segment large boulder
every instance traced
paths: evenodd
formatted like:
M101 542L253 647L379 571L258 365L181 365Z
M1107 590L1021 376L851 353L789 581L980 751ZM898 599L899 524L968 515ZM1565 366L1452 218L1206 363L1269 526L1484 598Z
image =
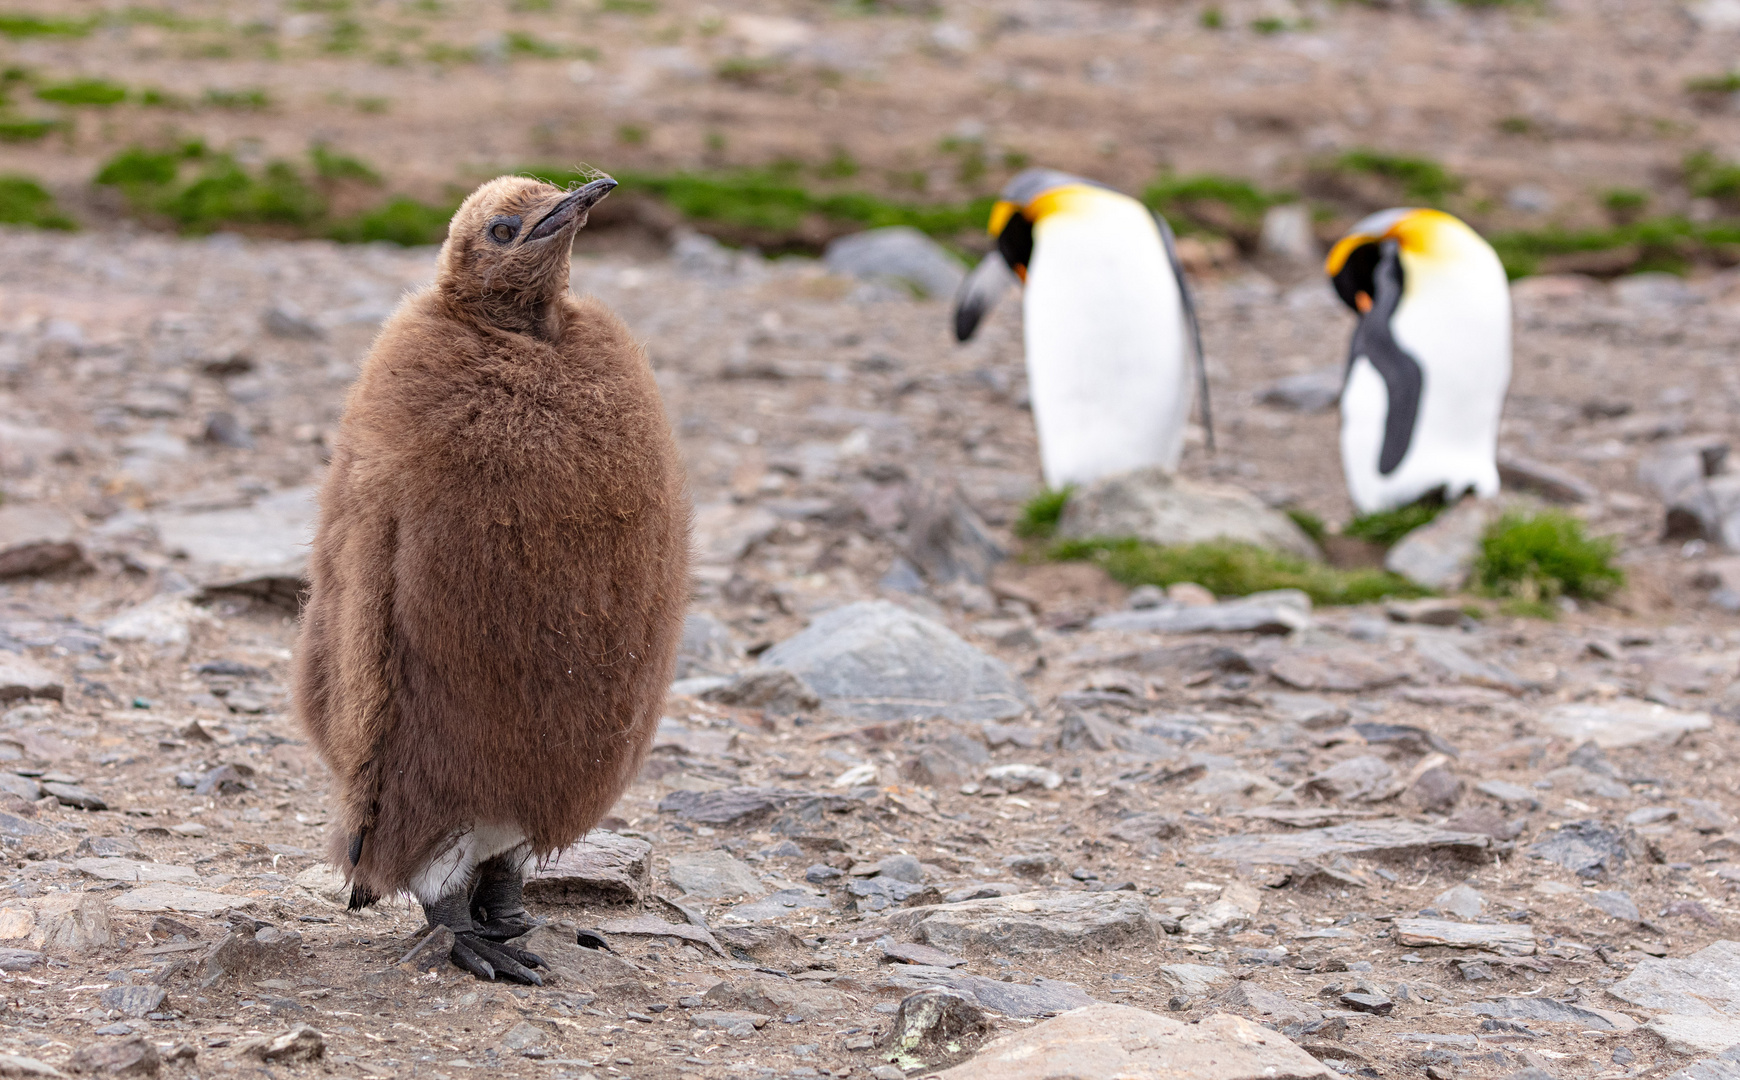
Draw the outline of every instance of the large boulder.
M964 277L965 268L947 251L916 229L908 226L896 226L866 231L841 237L830 242L824 253L824 264L832 273L869 279L893 279L917 289L930 298L952 296Z
M1070 495L1057 531L1064 538L1133 537L1159 545L1182 545L1219 540L1248 543L1314 560L1322 558L1314 542L1287 516L1268 507L1250 493L1231 486L1181 479L1156 466L1101 479Z
M764 665L789 670L815 691L830 710L841 715L879 720L937 716L966 721L1002 719L1026 713L1034 704L1019 679L1004 664L972 647L948 628L887 601L853 603L820 614L806 630L770 648L760 659Z

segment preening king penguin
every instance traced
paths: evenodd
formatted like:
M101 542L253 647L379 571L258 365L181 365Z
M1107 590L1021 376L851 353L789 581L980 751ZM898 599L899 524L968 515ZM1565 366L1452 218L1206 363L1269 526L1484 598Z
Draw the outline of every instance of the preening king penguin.
M1494 249L1460 219L1433 209L1391 209L1362 219L1330 252L1325 267L1341 299L1358 314L1341 401L1341 452L1352 502L1362 514L1401 507L1440 489L1448 502L1470 491L1487 498L1500 489L1496 457L1498 428L1511 370L1511 317L1507 275Z
M1206 381L1194 311L1170 230L1162 219L1137 200L1095 182L1053 170L1031 168L1012 178L993 207L988 228L998 245L962 283L955 309L956 340L967 341L1005 288L1017 278L1024 282L1024 333L1027 372L1045 482L1054 489L1152 465L1174 470L1181 454L1191 402L1193 372L1212 449Z

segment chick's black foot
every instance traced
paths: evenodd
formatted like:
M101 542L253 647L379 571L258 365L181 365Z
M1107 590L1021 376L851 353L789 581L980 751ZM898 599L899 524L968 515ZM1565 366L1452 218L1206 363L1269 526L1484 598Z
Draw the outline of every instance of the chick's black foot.
M529 933L537 925L523 906L523 868L526 858L525 848L492 857L478 867L477 880L470 898L470 912L476 935L491 941L506 941Z
M424 904L425 915L431 926L445 926L453 932L455 941L449 957L455 965L483 979L493 981L499 978L530 985L542 985L542 979L532 968L549 966L536 954L485 938L473 923L470 913L472 890L466 889L452 894L433 904Z
M518 983L542 986L544 980L531 968L548 966L536 954L494 941L487 940L473 932L455 933L455 942L451 956L456 965L483 979L493 981L499 978Z

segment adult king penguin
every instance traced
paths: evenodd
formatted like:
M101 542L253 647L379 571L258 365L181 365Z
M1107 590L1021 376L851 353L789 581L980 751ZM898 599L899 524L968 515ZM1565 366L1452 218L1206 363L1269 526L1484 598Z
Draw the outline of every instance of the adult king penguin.
M1045 483L1052 488L1088 483L1103 476L1155 465L1173 471L1181 455L1195 374L1206 429L1209 425L1207 386L1193 307L1169 227L1138 200L1094 182L1053 170L1031 168L1012 178L993 207L988 228L997 246L962 283L955 309L956 340L968 341L991 306L1015 277L1023 281L1026 366Z
M405 890L420 900L430 924L453 930L452 961L482 978L538 983L539 957L505 942L532 928L520 899L527 864L571 843L595 825L637 773L662 710L688 599L689 508L679 458L645 352L602 302L568 293L572 243L590 208L617 184L606 176L569 192L530 179L502 176L469 195L450 224L432 285L406 299L380 332L347 402L321 500L294 686L299 719L333 774L337 806L329 856L350 881L352 909Z
M1471 491L1484 498L1499 491L1496 451L1498 430L1511 369L1510 299L1506 273L1494 249L1467 225L1451 215L1432 209L1391 209L1363 219L1330 252L1325 267L1340 298L1358 314L1341 400L1341 447L1344 470L1353 503L1362 514L1396 508L1438 491L1450 502Z

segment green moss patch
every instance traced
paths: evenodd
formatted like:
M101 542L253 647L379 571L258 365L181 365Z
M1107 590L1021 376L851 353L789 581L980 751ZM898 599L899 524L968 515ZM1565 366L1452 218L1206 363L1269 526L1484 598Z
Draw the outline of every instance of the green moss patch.
M40 228L70 231L77 230L76 222L59 211L52 195L31 177L14 174L0 174L0 223L34 226Z
M1264 213L1272 206L1294 200L1290 193L1264 191L1244 180L1210 174L1196 174L1182 177L1164 175L1144 189L1142 199L1149 207L1165 216L1175 231L1181 234L1206 233L1231 236L1247 246L1255 243Z
M1450 196L1461 191L1463 182L1438 163L1426 158L1392 154L1366 149L1357 149L1344 153L1334 160L1334 171L1375 176L1394 182L1407 200L1430 205L1440 205Z
M37 141L66 126L63 121L46 119L34 119L0 118L0 142L15 143Z
M405 196L398 196L379 208L328 225L325 236L344 242L367 242L382 241L409 246L441 243L457 204L436 206L423 203Z
M41 86L34 93L41 100L76 106L111 106L127 100L128 92L124 86L99 78L88 78Z
M57 36L70 37L83 36L89 33L95 23L91 20L66 19L23 13L0 13L0 35L13 38L24 38L42 36Z
M1434 497L1419 500L1403 507L1356 516L1342 530L1342 534L1386 548L1392 547L1410 532L1432 522L1445 508L1442 498Z
M1583 521L1562 511L1544 511L1536 514L1508 513L1486 529L1472 574L1477 587L1486 594L1530 605L1547 604L1561 596L1592 600L1604 599L1625 584L1625 572L1613 564L1617 546L1612 538L1587 536Z
M1219 596L1241 596L1274 589L1293 588L1306 592L1316 604L1335 605L1367 603L1390 597L1420 597L1431 593L1394 574L1376 570L1340 570L1248 544L1221 541L1177 546L1160 546L1133 539L1062 540L1048 549L1049 558L1068 561L1089 561L1101 565L1115 579L1129 586L1148 584L1166 586L1181 582L1196 582Z
M1031 539L1048 539L1054 535L1070 495L1074 489L1072 485L1061 489L1044 488L1023 505L1021 513L1014 526L1014 530L1018 536Z

